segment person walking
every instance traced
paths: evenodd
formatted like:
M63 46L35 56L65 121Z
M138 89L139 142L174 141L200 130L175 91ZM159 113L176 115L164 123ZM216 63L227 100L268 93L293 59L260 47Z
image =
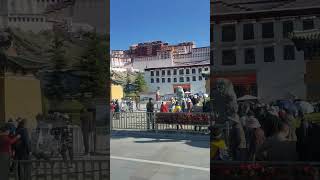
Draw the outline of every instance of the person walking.
M22 136L16 144L15 147L16 156L16 160L20 161L23 160L30 160L31 148L31 144L28 131L26 127L25 128L26 120L27 119L22 119L19 123L17 129L16 134ZM18 165L18 174L19 180L31 180L31 165L27 163L23 163L19 162Z
M115 109L116 119L119 119L120 117L120 105L118 100L116 98L115 105Z
M9 180L10 168L10 160L12 152L12 145L16 143L20 138L22 136L18 135L13 137L10 137L10 125L6 125L0 129L0 174L1 180Z
M154 103L152 102L152 98L149 98L149 101L146 106L147 112L147 118L148 116L147 123L147 129L150 129L150 122L152 125L152 129L154 129L154 116L153 118L154 114Z

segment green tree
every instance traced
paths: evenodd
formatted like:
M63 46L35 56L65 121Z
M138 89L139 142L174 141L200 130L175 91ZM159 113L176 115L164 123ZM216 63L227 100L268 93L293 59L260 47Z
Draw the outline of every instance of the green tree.
M138 74L135 80L134 84L136 88L137 89L135 89L137 93L145 92L147 90L147 86L144 78L143 73L138 73Z
M101 37L95 33L89 33L88 35L90 40L89 41L88 47L81 59L80 64L80 69L84 72L85 76L82 77L81 82L80 88L82 93L90 93L93 98L98 97L107 97L107 85L110 74L109 71L109 64L107 61L108 53L107 55L108 49L106 40Z
M65 89L64 87L62 70L66 67L67 63L67 61L65 57L64 42L62 38L61 38L59 34L54 34L54 37L51 43L49 51L50 59L50 60L52 64L51 72L50 72L48 84L46 88L46 95L49 99L54 100L58 100L58 101L62 100L65 94Z

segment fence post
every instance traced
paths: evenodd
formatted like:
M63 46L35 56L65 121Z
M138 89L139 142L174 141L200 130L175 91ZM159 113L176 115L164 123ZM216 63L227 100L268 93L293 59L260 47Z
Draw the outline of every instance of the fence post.
M150 127L151 113L149 112L147 112L147 130L151 129L150 128Z

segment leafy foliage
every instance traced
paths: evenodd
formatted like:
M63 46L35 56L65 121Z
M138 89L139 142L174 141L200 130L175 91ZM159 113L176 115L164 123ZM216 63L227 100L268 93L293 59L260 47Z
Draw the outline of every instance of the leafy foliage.
M52 71L53 69L53 71L50 76L49 81L49 85L46 90L47 94L46 94L49 99L56 100L62 100L65 94L65 90L63 80L62 70L66 67L65 51L63 48L64 44L62 38L61 40L58 34L56 34L53 39L50 47L51 47L49 51L50 55L50 59L53 64Z
M107 56L108 48L104 40L95 33L91 33L88 35L90 38L89 46L83 55L80 64L80 69L86 74L81 80L80 87L82 94L89 93L94 97L107 97L107 86L109 75L109 65L106 60Z
M137 77L136 78L134 83L136 87L136 91L140 93L141 92L145 92L147 90L147 86L145 81L144 78L143 74L142 73L138 73Z

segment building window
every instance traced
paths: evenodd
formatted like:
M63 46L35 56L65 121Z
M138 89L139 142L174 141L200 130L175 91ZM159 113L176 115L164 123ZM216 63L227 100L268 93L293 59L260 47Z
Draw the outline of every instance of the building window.
M179 75L183 75L184 73L184 69L180 69L179 71Z
M174 78L174 82L177 82L177 78Z
M190 69L186 69L186 74L190 74Z
M154 79L152 77L151 79L151 83L154 83Z
M206 68L203 70L208 71L208 68Z
M190 77L186 77L186 81L189 82L190 82Z
M312 19L306 19L304 20L303 21L303 30L309 30L314 29L314 20Z
M274 51L274 47L265 47L264 50L264 62L274 62L275 60Z
M154 71L151 71L151 76L154 76Z
M222 65L236 65L236 51L234 50L224 50L222 53Z
M202 81L202 76L199 76L199 81Z
M15 18L14 16L13 21L16 22L17 20L16 16Z
M193 76L192 79L192 81L196 81L196 76Z
M273 38L274 36L274 26L273 22L269 22L267 23L263 23L262 26L262 37L265 38Z
M177 69L174 69L173 71L173 75L177 75Z
M162 76L165 76L165 70L162 70Z
M159 78L156 78L156 83L159 83L160 82Z
M168 78L167 81L169 83L171 83L171 78Z
M162 83L165 83L165 78L162 78Z
M158 72L160 71L156 71L156 76L159 76L160 73Z
M179 82L184 82L184 77L180 77L179 80Z
M282 25L283 25L283 36L284 38L288 38L289 33L293 32L294 27L293 26L293 21L284 21Z
M198 73L202 73L202 68L199 68L198 71Z
M249 40L254 39L254 25L252 24L244 24L243 27L243 40Z
M249 48L245 49L245 64L255 64L255 52L254 48Z
M192 69L192 74L195 74L196 72L196 70L194 69Z
M167 75L171 75L171 70L167 70Z
M222 41L225 42L232 42L236 40L236 30L235 25L226 25L222 27Z
M25 22L25 17L24 18L23 16L22 21Z
M295 58L295 47L292 45L285 45L284 48L284 60L294 60Z

